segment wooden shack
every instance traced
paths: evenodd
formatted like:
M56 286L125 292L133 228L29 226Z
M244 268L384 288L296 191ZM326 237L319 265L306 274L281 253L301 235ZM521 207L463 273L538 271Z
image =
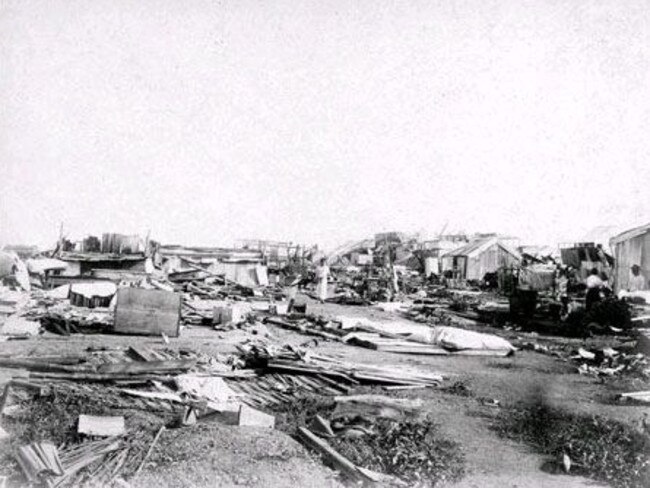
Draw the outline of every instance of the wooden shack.
M477 239L462 247L444 254L441 259L441 267L442 273L451 272L453 279L479 281L488 273L493 273L500 269L514 266L520 263L520 257L519 253L505 244L499 241L498 237Z
M637 264L641 269L640 273L646 280L646 286L650 277L650 223L629 230L614 237L610 240L610 246L614 255L614 286L617 291L626 290L629 286L631 274L631 266Z

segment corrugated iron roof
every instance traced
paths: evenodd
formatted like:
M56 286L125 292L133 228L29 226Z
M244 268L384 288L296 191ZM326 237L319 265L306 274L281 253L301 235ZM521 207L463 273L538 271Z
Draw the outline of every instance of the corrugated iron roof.
M637 227L624 232L610 239L610 246L612 247L617 244L639 236L644 234L650 231L650 223Z
M461 247L444 254L445 257L469 256L480 252L483 248L487 248L494 244L498 242L497 238L493 237L487 238L481 238L474 240L467 244Z
M496 244L510 254L516 257L520 257L519 253L511 247L500 241L498 237L489 237L477 239L462 247L444 254L443 257L475 256L486 250Z

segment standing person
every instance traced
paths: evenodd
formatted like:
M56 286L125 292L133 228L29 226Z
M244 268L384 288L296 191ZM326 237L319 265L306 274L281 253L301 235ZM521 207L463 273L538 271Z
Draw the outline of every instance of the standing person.
M318 281L317 287L317 291L320 302L324 303L327 296L328 288L328 279L330 271L326 258L322 258L319 265L316 270L316 277Z
M560 269L556 281L557 297L560 302L562 306L560 315L563 320L568 314L568 307L569 303L568 292L568 287L569 281L568 274L568 270Z
M633 292L638 291L642 291L646 289L646 281L644 277L640 272L640 265L634 264L631 268L631 273L629 285L629 291Z
M594 304L600 301L600 297L601 287L603 286L603 282L599 275L598 268L593 268L590 273L585 282L587 287L586 300L585 306L588 312Z
M613 292L610 284L608 275L603 271L602 270L599 276L600 276L602 282L601 291L601 296L604 298L610 298Z
M288 264L284 270L285 295L288 301L287 313L292 313L298 291L298 288L302 278L298 271L298 267L293 264Z

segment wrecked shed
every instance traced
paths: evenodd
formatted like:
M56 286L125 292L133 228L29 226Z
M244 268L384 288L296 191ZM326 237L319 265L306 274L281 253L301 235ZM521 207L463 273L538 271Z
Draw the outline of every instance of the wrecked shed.
M591 243L577 243L575 244L561 246L560 252L562 264L569 266L577 270L579 279L584 280L588 277L592 269L596 269L609 275L613 264L613 258L606 253L601 247Z
M495 272L500 269L513 266L519 264L520 260L519 254L504 243L500 242L497 237L477 239L464 246L443 255L441 259L441 268L442 273L450 272L454 279L469 280L482 280L486 274Z
M640 273L646 280L646 286L650 277L650 222L649 224L631 229L614 237L610 241L610 246L614 254L615 264L613 273L614 277L614 286L617 291L628 289L630 281L632 265L639 265L641 269Z
M146 258L144 254L129 254L121 255L98 253L76 253L62 252L57 258L67 264L67 268L56 274L62 276L74 276L90 274L94 270L99 269L145 271L146 269L145 264Z
M262 286L267 286L269 283L267 266L259 263L258 261L241 259L243 260L232 259L230 260L225 260L215 263L208 268L211 273L222 275L228 280L237 284L251 288Z

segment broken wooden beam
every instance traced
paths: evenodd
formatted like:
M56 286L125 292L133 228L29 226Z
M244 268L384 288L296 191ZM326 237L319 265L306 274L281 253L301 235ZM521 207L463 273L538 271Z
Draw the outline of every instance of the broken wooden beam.
M0 358L0 367L24 369L30 371L53 372L67 372L65 373L80 371L83 369L76 366L71 366L39 360L39 358L16 358L12 359L8 358Z
M322 456L326 463L349 478L355 481L361 481L367 478L358 471L356 465L335 450L324 440L320 438L304 427L298 427L298 433L299 437L307 446L317 452Z
M187 371L196 365L196 359L183 359L181 360L170 360L156 361L134 362L109 363L100 365L97 370L99 373L124 374L134 374Z
M17 449L16 456L17 461L28 481L33 482L37 481L44 476L54 477L63 475L64 471L56 448L53 444L46 442L41 442L22 446Z
M146 462L152 453L154 448L156 445L165 429L164 425L160 427L146 453L133 475L133 479L140 473L144 466Z
M267 317L264 322L276 325L291 330L301 333L321 337L333 341L342 342L342 338L334 334L300 325L287 322L277 318L271 317Z

